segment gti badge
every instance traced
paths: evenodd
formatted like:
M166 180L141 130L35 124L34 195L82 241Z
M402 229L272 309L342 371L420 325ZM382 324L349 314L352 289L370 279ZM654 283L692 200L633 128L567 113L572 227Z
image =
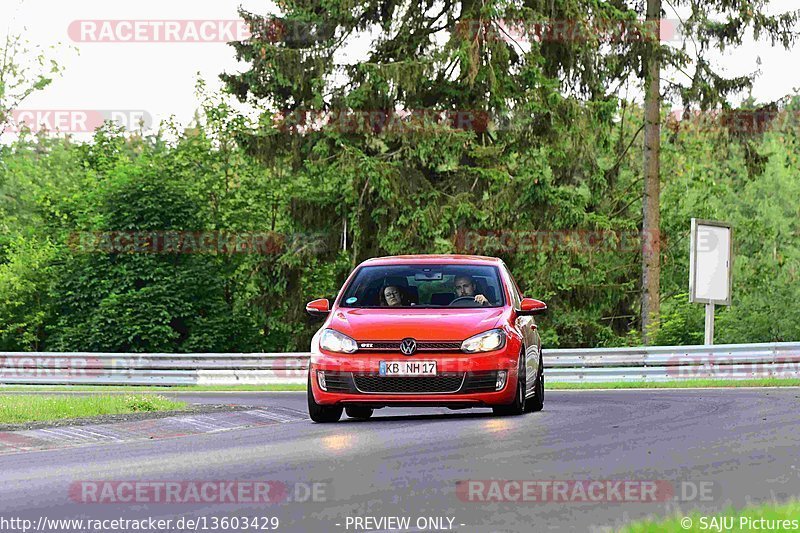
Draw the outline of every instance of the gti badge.
M409 356L413 355L417 349L417 344L414 338L406 338L401 341L400 346L400 350L404 355Z

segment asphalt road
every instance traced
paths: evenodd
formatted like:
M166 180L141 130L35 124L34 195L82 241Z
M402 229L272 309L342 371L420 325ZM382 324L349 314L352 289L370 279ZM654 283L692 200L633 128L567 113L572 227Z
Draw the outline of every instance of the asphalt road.
M297 420L272 426L148 442L122 443L0 456L0 517L46 518L171 518L207 516L207 528L212 517L278 517L278 531L390 531L386 523L362 522L371 528L356 528L355 517L409 517L412 531L420 517L452 518L452 530L470 532L567 530L580 531L618 527L631 520L697 509L713 514L733 506L800 496L800 425L798 421L800 389L729 390L549 391L543 412L518 417L496 418L487 410L406 409L380 410L370 422L347 420L336 424L316 425L305 418L305 393L227 394L224 402L261 406L277 406L297 410ZM290 487L291 502L263 504L76 503L69 498L70 487L83 480L195 481L222 480L279 481ZM603 480L656 481L674 488L680 501L609 501L492 502L472 501L456 491L457 481L486 480ZM190 402L221 403L220 394L181 394ZM317 502L306 493L315 486Z

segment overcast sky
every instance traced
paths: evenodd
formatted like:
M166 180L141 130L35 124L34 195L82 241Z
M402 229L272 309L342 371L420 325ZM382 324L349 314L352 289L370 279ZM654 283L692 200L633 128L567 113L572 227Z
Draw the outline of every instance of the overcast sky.
M29 110L127 110L144 112L156 124L172 115L181 123L188 124L199 104L195 95L195 83L198 74L207 80L212 89L219 88L218 74L239 69L231 47L222 42L191 43L187 42L80 42L80 33L75 21L98 20L236 20L239 5L257 13L275 13L274 4L261 0L140 0L133 2L102 0L3 0L0 15L0 32L23 33L32 43L43 46L57 46L53 56L65 67L64 75L43 91L30 97L22 107ZM800 87L800 71L797 67L797 56L763 42L748 42L744 47L716 59L730 74L743 74L760 68L762 75L755 84L754 96L760 101L774 100ZM781 11L799 7L796 0L772 0L771 11Z

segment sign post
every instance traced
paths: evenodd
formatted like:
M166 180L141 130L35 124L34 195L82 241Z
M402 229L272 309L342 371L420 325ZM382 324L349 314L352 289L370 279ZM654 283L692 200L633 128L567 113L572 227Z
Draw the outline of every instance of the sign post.
M691 218L690 254L690 302L705 304L705 345L712 345L714 341L714 315L715 305L731 305L732 233L731 225L727 223Z
M705 305L705 328L704 345L714 345L714 320L715 304L709 303Z

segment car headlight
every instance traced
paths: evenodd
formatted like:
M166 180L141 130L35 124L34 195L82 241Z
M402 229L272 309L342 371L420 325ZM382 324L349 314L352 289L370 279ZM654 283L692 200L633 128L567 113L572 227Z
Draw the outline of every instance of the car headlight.
M328 351L342 353L353 353L357 351L357 342L350 337L332 329L325 329L322 334L320 340L320 348Z
M493 351L501 348L505 345L506 335L502 329L493 329L474 336L464 341L461 346L461 350L468 353L472 353Z

